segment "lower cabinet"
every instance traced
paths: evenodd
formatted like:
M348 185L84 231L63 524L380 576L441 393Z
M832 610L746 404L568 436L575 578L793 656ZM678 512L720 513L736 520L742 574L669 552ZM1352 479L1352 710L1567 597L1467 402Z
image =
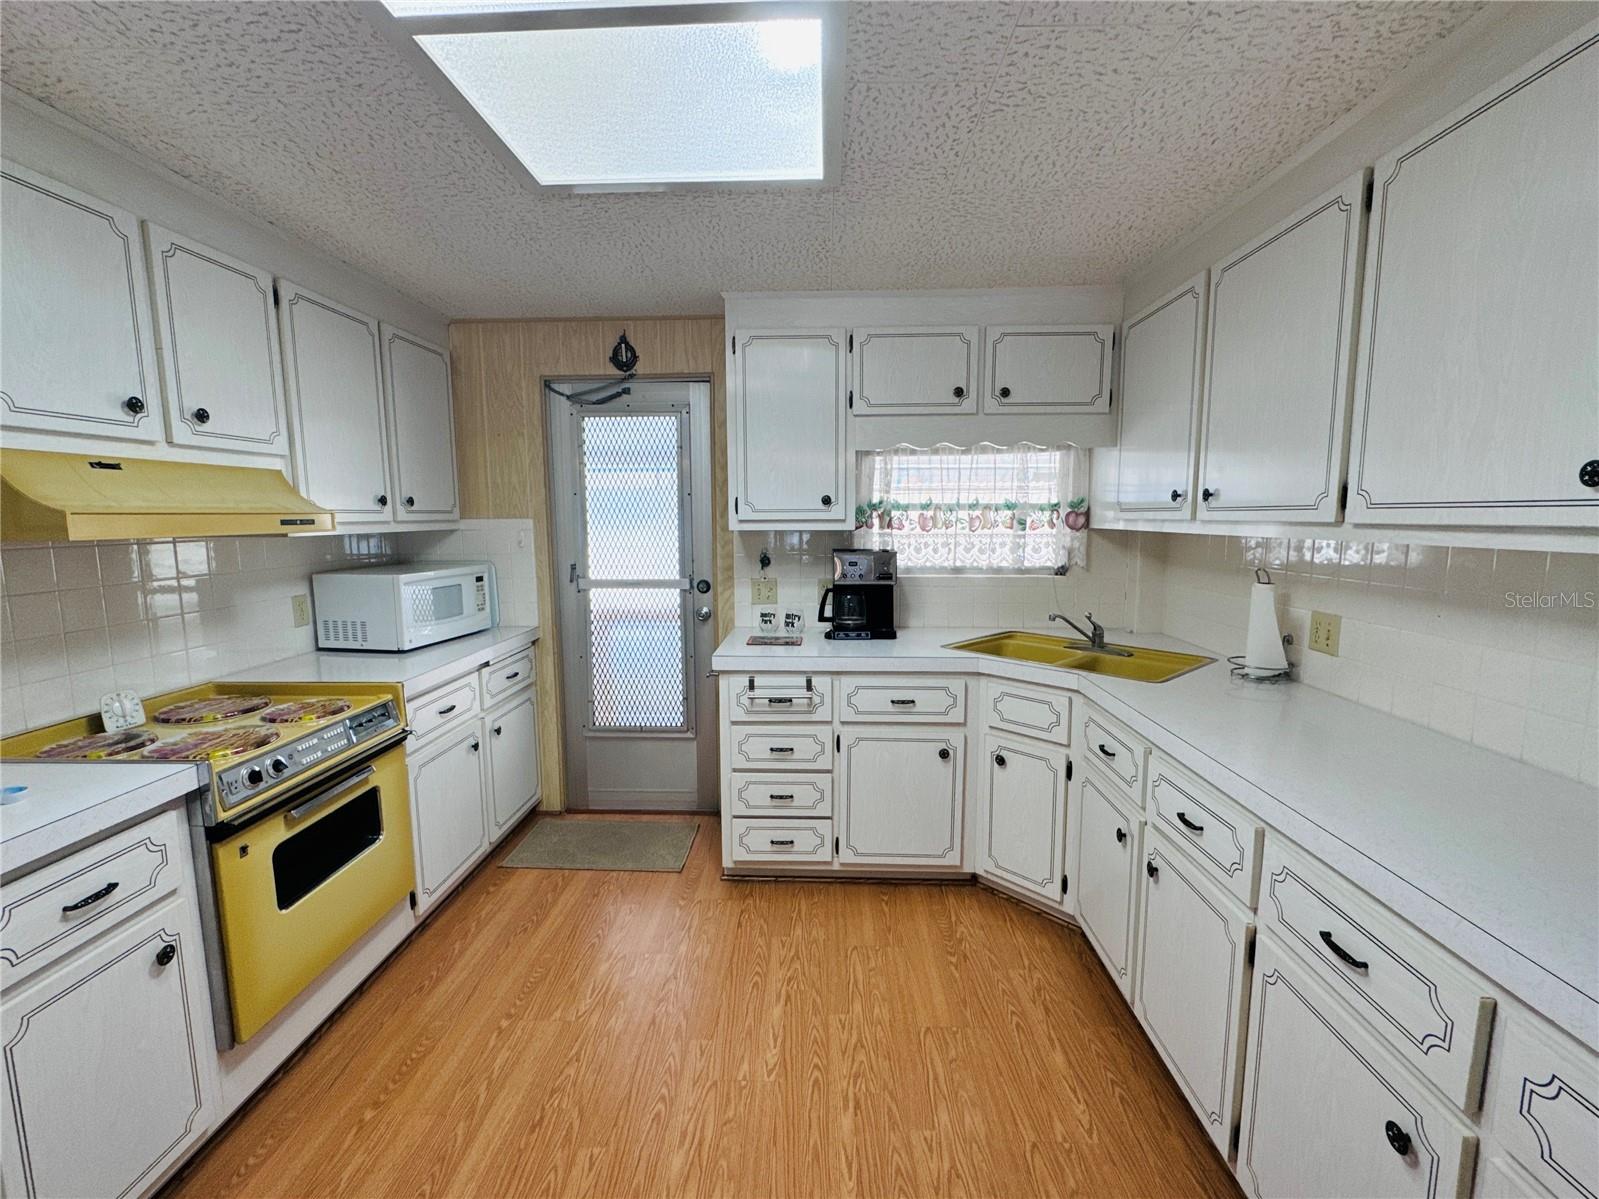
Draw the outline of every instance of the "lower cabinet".
M1449 1105L1412 1076L1267 934L1258 943L1249 1020L1249 1043L1236 1174L1245 1191L1256 1196L1383 1197L1412 1196L1441 1199L1466 1195L1471 1185L1477 1138Z
M1147 829L1142 868L1142 933L1137 972L1135 1012L1217 1146L1227 1157L1237 1109L1245 1004L1248 996L1249 946L1255 932L1251 913L1205 876L1201 869L1178 852L1157 828Z
M5 1134L0 1169L4 1192L11 1196L117 1196L143 1193L206 1132L211 1122L215 1091L204 953L193 901L186 893L137 918L41 976L6 992L2 1019L6 1085L0 1092Z
M1054 907L1065 906L1069 893L1064 865L1068 808L1068 764L1065 750L1019 738L990 734L985 738L985 755L980 767L986 775L986 785L982 787L982 824L978 830L976 871L980 875L1035 894Z
M489 844L481 720L473 718L409 754L416 863L416 914L421 915L463 877Z
M1112 789L1094 770L1083 770L1077 785L1077 863L1075 873L1076 915L1087 939L1130 1002L1133 994L1133 953L1137 911L1137 874L1144 825L1142 820L1127 813L1120 801L1111 798Z
M873 726L845 730L841 735L841 793L838 862L931 867L961 865L962 809L965 735L959 728Z
M489 821L491 840L498 841L538 799L540 786L535 694L530 688L520 698L490 713L486 719L490 789Z

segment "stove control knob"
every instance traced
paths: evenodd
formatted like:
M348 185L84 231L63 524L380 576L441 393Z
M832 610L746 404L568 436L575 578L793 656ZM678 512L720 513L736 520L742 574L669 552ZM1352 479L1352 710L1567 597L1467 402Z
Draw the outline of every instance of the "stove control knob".
M258 766L251 766L244 771L244 782L247 787L252 788L260 786L265 778L264 771Z
M289 763L286 758L279 756L275 756L267 763L267 768L274 777L280 777L286 773L289 769Z

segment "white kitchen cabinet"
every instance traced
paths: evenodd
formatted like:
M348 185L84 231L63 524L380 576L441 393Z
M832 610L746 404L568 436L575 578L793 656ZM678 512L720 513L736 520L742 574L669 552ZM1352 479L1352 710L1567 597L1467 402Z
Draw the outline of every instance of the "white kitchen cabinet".
M1094 771L1084 770L1077 782L1078 829L1073 839L1076 856L1075 882L1077 919L1087 939L1129 1001L1133 998L1135 932L1137 916L1137 877L1144 822L1129 812Z
M459 515L449 362L447 351L386 323L380 325L384 377L387 386L393 445L394 485L398 502L394 510L399 520L455 520Z
M1451 1108L1397 1063L1267 935L1258 941L1249 1018L1248 1050L1236 1174L1246 1192L1259 1197L1316 1196L1324 1199L1412 1196L1448 1199L1469 1193L1478 1139Z
M1121 394L1115 499L1118 512L1148 519L1191 517L1202 386L1202 366L1208 294L1208 272L1202 272L1128 320L1122 333Z
M1250 912L1213 884L1201 869L1176 852L1158 829L1146 829L1142 874L1141 935L1138 958L1135 1012L1220 1152L1227 1157L1236 1113L1249 973L1247 957L1254 930Z
M978 327L957 327L854 328L850 335L853 352L853 375L849 402L851 413L858 417L889 415L957 415L977 412L978 361L981 345Z
M495 842L520 819L539 797L540 785L535 694L530 687L522 696L486 716L490 789L490 836Z
M280 316L287 388L293 421L296 476L299 489L312 501L334 512L337 523L390 522L393 518L393 487L389 474L388 423L376 321L337 302L279 278Z
M1495 1032L1486 1119L1495 1139L1512 1154L1545 1191L1562 1199L1589 1199L1599 1193L1599 1056L1522 1009L1511 1009Z
M852 485L846 433L847 377L846 331L841 328L822 329L735 330L731 337L729 426L732 505L730 528L852 528L853 520L850 492Z
M416 910L419 916L462 879L489 844L482 745L483 728L481 719L474 718L462 723L425 746L408 754L417 875Z
M1599 520L1599 244L1591 232L1599 226L1599 36L1592 28L1555 49L1378 161L1370 229L1350 476L1349 519L1387 524L1569 526L1593 528Z
M997 325L987 327L982 410L990 414L1103 414L1111 411L1111 387L1115 324L1095 325Z
M6 992L1 1020L6 1082L0 1093L5 1150L0 1163L5 1192L13 1196L128 1196L148 1190L210 1128L216 1101L215 1060L201 936L192 895L187 892L134 919L29 982Z
M964 752L964 734L958 729L875 726L846 729L841 735L841 800L838 818L840 863L960 867L961 860Z
M990 733L985 739L983 817L979 830L977 873L1039 896L1053 907L1064 907L1069 893L1064 863L1068 814L1067 756L1065 750L1015 737Z
M146 267L135 215L7 161L0 170L0 342L6 347L0 367L0 401L6 428L61 432L137 442L161 442L164 433Z
M1345 454L1355 309L1360 282L1365 182L1364 171L1217 264L1211 270L1202 445L1198 480L1201 519L1330 523L1337 520Z
M264 454L287 458L291 448L284 394L272 274L150 222L145 226L155 298L156 336L170 440L174 445Z

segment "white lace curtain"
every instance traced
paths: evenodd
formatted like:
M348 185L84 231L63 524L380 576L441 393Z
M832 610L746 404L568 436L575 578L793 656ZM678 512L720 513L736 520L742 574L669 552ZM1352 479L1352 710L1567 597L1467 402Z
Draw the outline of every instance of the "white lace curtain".
M940 573L971 571L1016 571L1065 573L1069 567L1086 565L1088 454L1074 446L1051 449L1026 443L1011 448L984 443L968 448L942 444L927 450L906 446L858 455L855 547L897 550L901 570Z

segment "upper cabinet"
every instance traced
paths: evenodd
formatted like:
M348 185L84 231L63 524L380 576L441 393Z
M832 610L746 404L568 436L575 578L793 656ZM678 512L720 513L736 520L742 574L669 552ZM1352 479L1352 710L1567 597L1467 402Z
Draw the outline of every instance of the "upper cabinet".
M1115 325L990 325L986 331L986 361L982 411L993 414L1101 415L1111 411L1111 386Z
M448 352L394 326L380 325L384 371L391 404L396 492L399 498L397 513L400 520L453 520L459 515Z
M730 384L729 429L733 528L850 528L854 520L850 500L851 473L846 436L847 374L847 334L843 328L822 329L734 329L730 342L729 376Z
M896 415L955 415L976 412L980 335L977 327L912 327L904 328L855 328L849 337L853 348L853 374L848 407L857 416Z
M1350 475L1350 520L1387 524L1452 525L1595 526L1599 494L1599 264L1599 122L1599 36L1590 28L1377 162L1367 260L1367 276Z
M296 478L301 491L314 502L333 511L339 523L392 521L394 487L389 480L388 419L384 396L377 321L280 278L280 315L288 391L294 415Z
M1359 290L1365 176L1364 171L1212 267L1210 287L1210 327L1199 478L1201 519L1332 523L1337 519L1344 461L1356 303Z
M148 283L136 216L13 164L4 163L0 213L0 340L6 348L0 370L0 393L6 427L159 443L165 435L148 298Z
M161 367L170 439L176 445L251 452L287 457L289 450L288 423L284 404L278 333L271 274L153 224L146 225L156 308L156 340Z
M1208 294L1208 272L1203 272L1128 320L1123 331L1116 504L1119 512L1144 518L1190 518L1193 512L1192 480L1199 423L1205 319Z

